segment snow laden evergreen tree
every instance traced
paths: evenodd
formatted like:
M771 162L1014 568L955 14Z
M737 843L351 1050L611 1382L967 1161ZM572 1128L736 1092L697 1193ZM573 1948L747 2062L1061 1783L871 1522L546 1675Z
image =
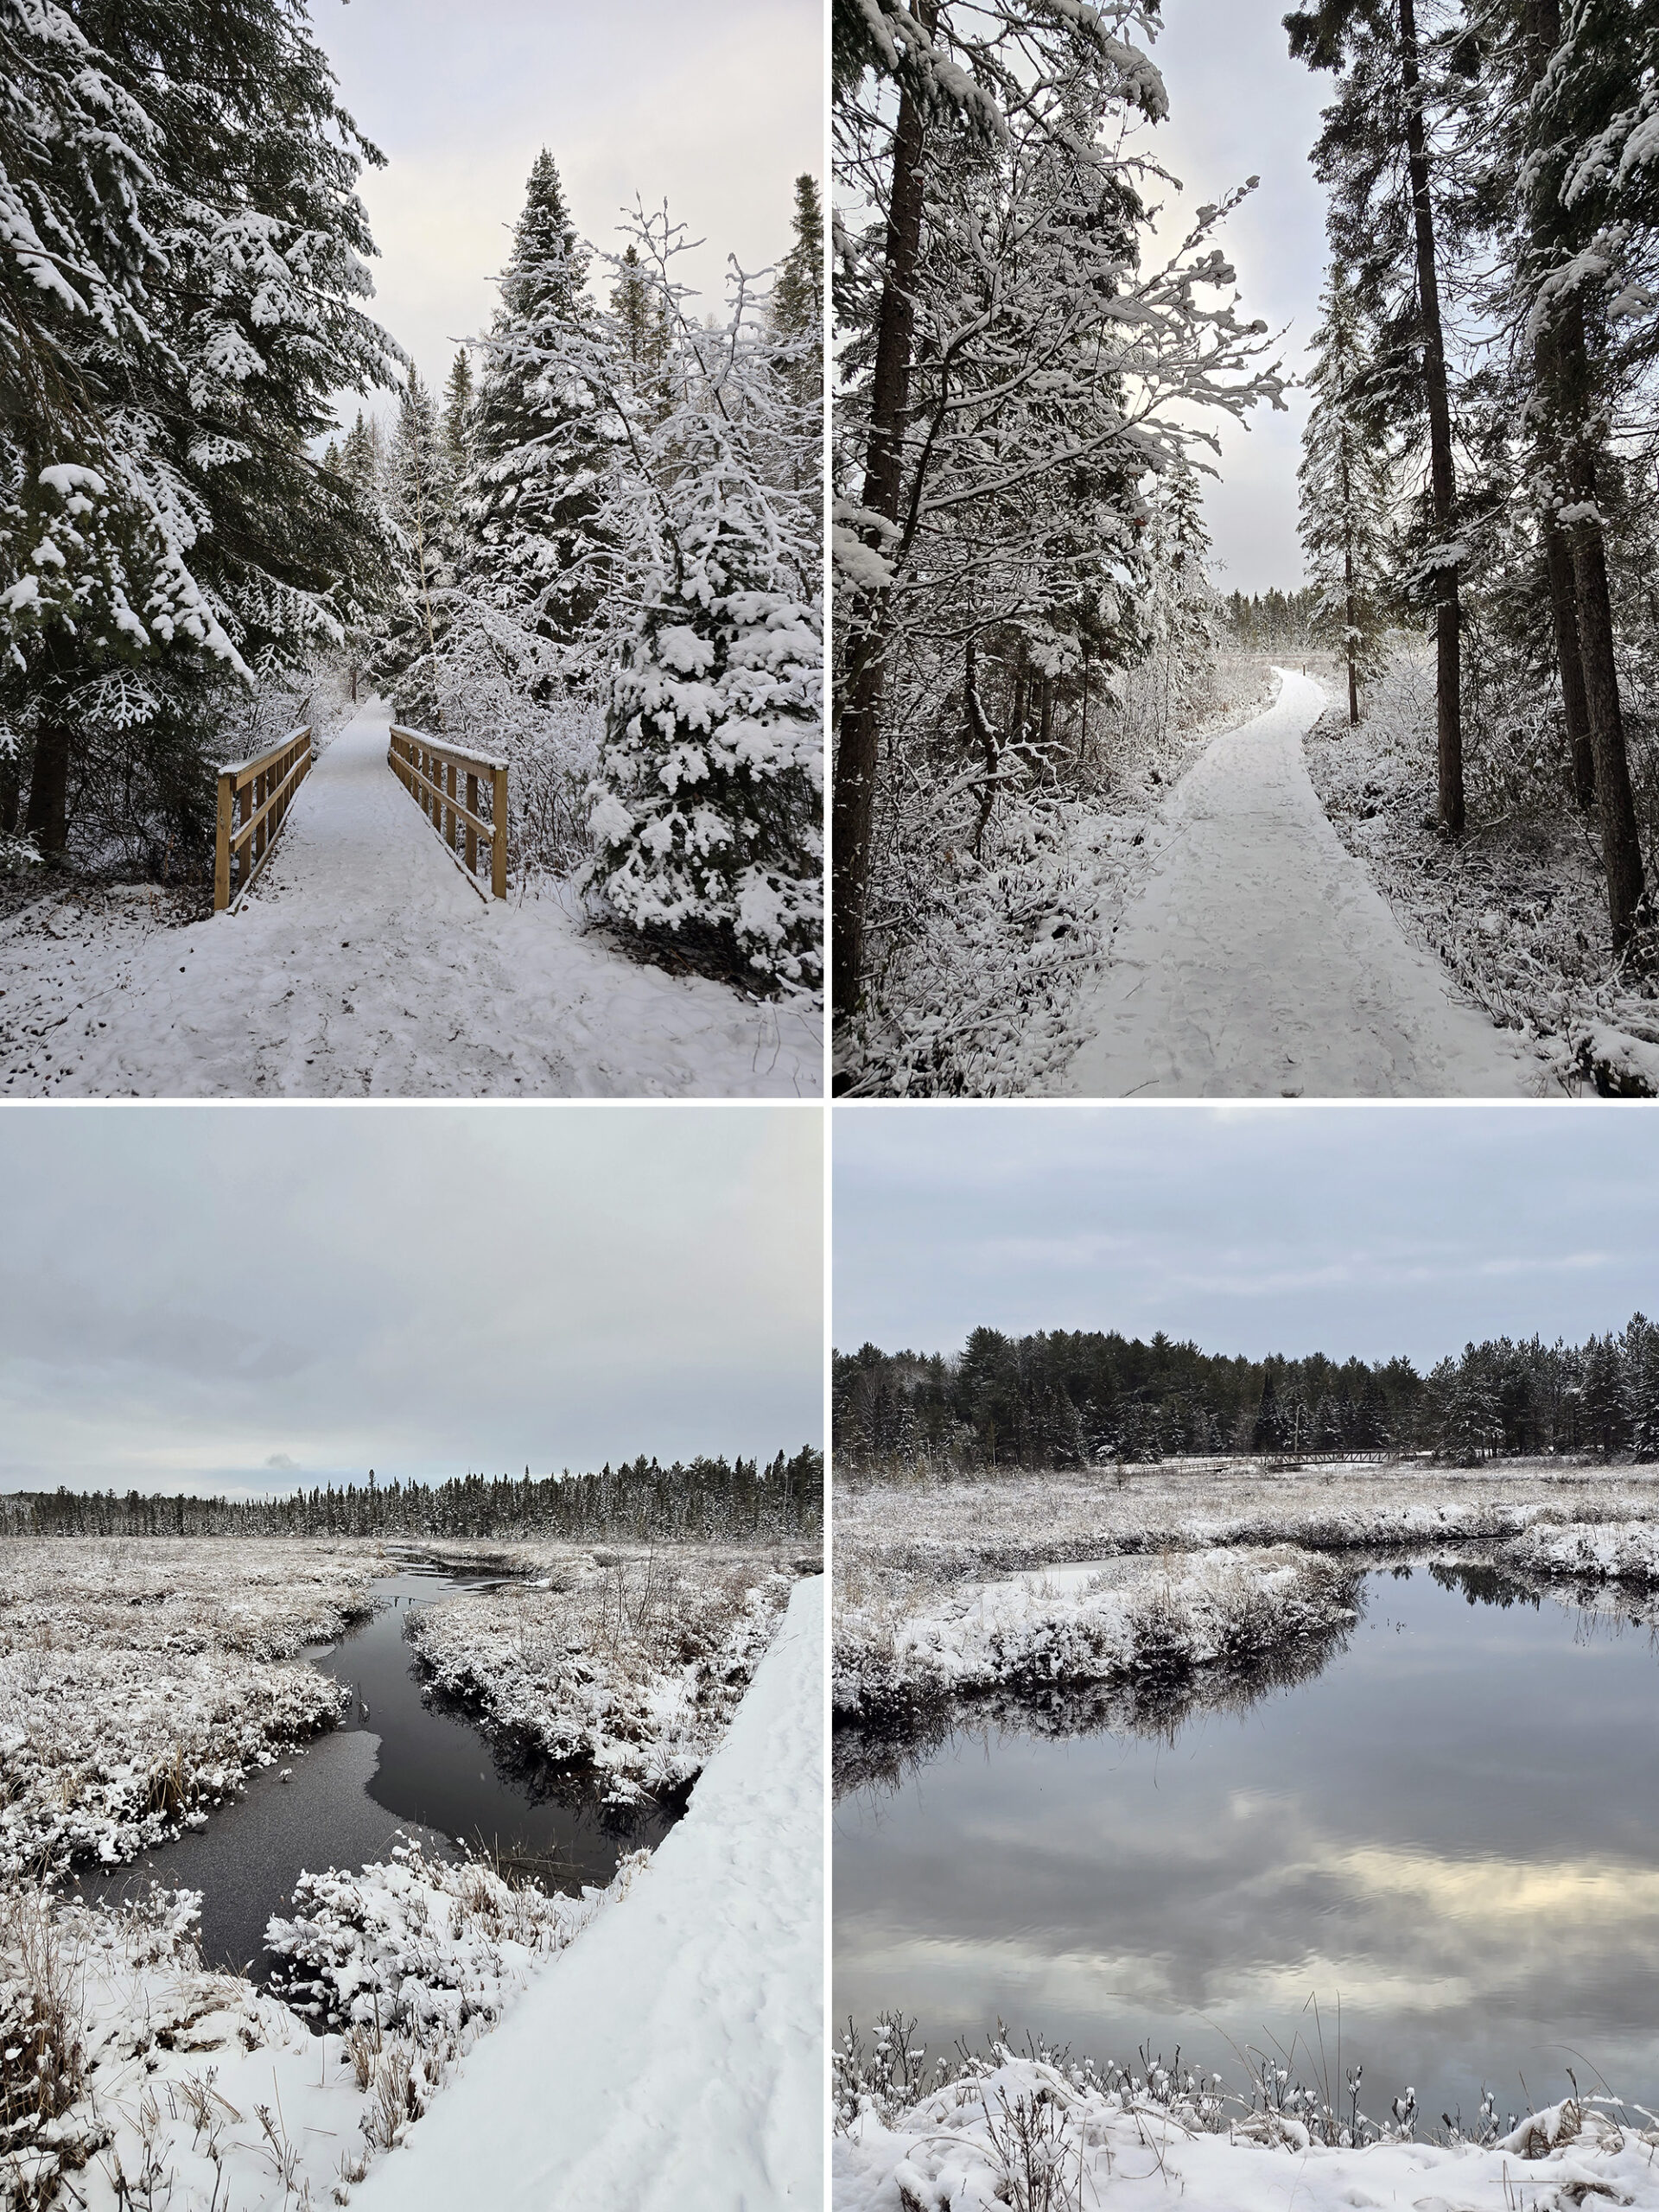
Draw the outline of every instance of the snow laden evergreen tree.
M595 308L586 288L590 256L575 227L553 156L543 149L532 167L509 262L500 281L501 303L486 346L473 417L474 467L467 520L470 548L466 573L470 586L499 609L533 610L532 626L549 639L569 644L583 632L594 613L599 591L595 479L604 472L608 429L597 394L580 380L559 382L553 365L581 359L595 333Z
M1194 470L1181 465L1156 486L1150 498L1145 540L1146 583L1138 605L1145 632L1144 656L1152 677L1159 736L1168 737L1204 689L1217 649L1219 632L1218 601L1207 569L1211 542L1203 518L1200 491Z
M105 810L105 825L149 835L156 849L200 849L212 810L206 759L238 691L340 642L353 605L378 589L384 550L343 477L311 460L310 443L332 427L328 394L391 380L390 342L361 310L371 242L354 185L363 162L380 160L339 105L322 54L284 0L240 0L237 7L118 0L66 9L0 0L0 149L11 281L0 289L0 364L17 403L0 420L0 635L7 652L1 716L29 753L28 825L41 850L63 852L74 805Z
M1216 415L1277 399L1281 380L1262 364L1262 327L1241 321L1217 232L1242 194L1200 209L1173 257L1151 261L1142 188L1168 102L1159 71L1139 45L1150 10L1014 5L995 16L947 0L924 12L873 10L836 58L837 230L836 315L842 363L836 452L835 996L842 1087L946 1088L985 1078L963 1065L981 1010L984 1060L1044 1020L1055 987L1050 952L1063 938L1056 847L1065 803L1126 766L1102 755L1106 709L1147 631L1135 617L1150 586L1150 486L1192 461Z
M444 387L442 423L445 463L452 482L457 491L464 484L473 465L475 442L475 382L468 353L463 346L455 353Z
M1322 320L1310 343L1314 362L1307 379L1313 397L1300 470L1301 541L1324 626L1337 635L1346 669L1350 724L1357 727L1360 718L1360 687L1382 671L1385 582L1392 485L1387 451L1366 418L1365 402L1374 366L1359 305L1344 271L1338 265L1330 273L1322 303Z
M1284 17L1293 57L1337 76L1337 90L1314 151L1314 168L1330 193L1328 224L1334 258L1347 270L1362 309L1379 337L1376 395L1393 397L1387 426L1427 448L1427 485L1414 550L1417 573L1433 606L1436 642L1437 813L1444 835L1460 836L1465 820L1459 564L1467 556L1459 538L1452 401L1441 297L1446 261L1445 151L1435 123L1460 105L1447 83L1464 67L1468 48L1452 37L1425 38L1417 0L1319 0ZM1441 0L1420 0L1438 31L1450 28Z
M449 597L457 552L456 510L458 488L445 432L433 394L411 363L399 397L398 411L378 476L385 512L397 534L399 552L395 598L383 636L375 650L372 671L378 686L395 692L398 715L421 726L445 728L442 671L438 650L452 613Z
M779 270L770 302L769 319L772 330L791 348L788 373L798 400L804 406L823 406L823 391L822 353L824 307L823 210L817 178L807 173L796 179L792 244Z
M601 518L632 626L609 693L606 734L589 823L598 852L589 879L615 912L639 931L728 943L754 975L795 984L816 982L822 965L822 613L816 578L816 480L802 461L822 423L819 409L798 399L794 356L780 347L741 273L734 275L726 324L711 331L693 321L672 267L683 234L663 218L636 218L634 248L672 342L663 412L639 403L628 326L615 312L570 369L601 396L615 429L612 465L603 481Z

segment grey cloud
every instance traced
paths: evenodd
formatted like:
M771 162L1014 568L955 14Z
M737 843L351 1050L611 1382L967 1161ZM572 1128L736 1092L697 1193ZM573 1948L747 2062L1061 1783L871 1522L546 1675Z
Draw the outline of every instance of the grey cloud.
M810 1110L576 1107L535 1109L289 1108L252 1112L212 1108L54 1111L0 1116L0 1166L11 1197L0 1270L0 1483L270 1481L272 1430L314 1479L373 1465L385 1475L585 1465L632 1452L764 1452L817 1439L821 1411L820 1129Z

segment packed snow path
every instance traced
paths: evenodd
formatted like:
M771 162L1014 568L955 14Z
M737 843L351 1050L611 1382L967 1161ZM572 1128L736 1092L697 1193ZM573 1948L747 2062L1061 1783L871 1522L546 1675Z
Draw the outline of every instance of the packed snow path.
M500 902L480 898L443 849L420 809L387 766L388 715L377 701L339 732L301 786L269 861L241 908L181 929L149 923L142 898L102 913L43 900L0 931L0 1090L7 1095L273 1096L818 1095L822 1089L821 1022L798 1004L752 1001L716 983L631 962L553 892Z
M351 2198L356 2212L448 2212L469 2204L508 2212L817 2212L823 2195L823 1579L798 1582L782 1624L724 1740L694 1789L689 1810L623 1899L548 1966L494 2032L477 2044L402 2146L378 2164Z
M1084 1043L1051 1087L1083 1096L1538 1096L1546 1083L1541 1058L1472 1007L1455 1002L1439 963L1409 943L1358 861L1345 853L1317 799L1303 760L1302 739L1325 702L1322 687L1302 675L1279 670L1282 687L1273 706L1213 741L1174 790L1147 835L1154 854L1148 873L1121 918L1109 957L1077 1017Z

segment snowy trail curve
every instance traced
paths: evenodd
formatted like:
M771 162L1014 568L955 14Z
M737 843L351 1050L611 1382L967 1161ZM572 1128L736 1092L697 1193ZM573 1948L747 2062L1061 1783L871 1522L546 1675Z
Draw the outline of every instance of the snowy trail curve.
M1359 863L1344 851L1319 804L1306 771L1300 742L1325 702L1318 683L1281 670L1281 689L1272 708L1212 741L1166 800L1147 839L1154 852L1148 874L1122 916L1106 963L1088 992L1077 1018L1085 1042L1048 1088L1084 1096L1538 1096L1547 1083L1541 1058L1475 1008L1455 1001L1439 963L1411 944Z
M241 910L183 928L149 925L140 900L105 914L43 902L0 935L0 1085L9 1096L817 1096L822 1089L820 1021L797 1005L751 1002L716 983L631 962L550 892L492 902L473 891L386 762L388 721L383 703L372 702L332 741L300 788L271 857Z
M477 2044L402 2147L379 2164L352 2199L357 2212L448 2212L463 2204L513 2212L775 2212L823 2204L823 1579L803 1580L727 1736L695 1788L690 1808L629 1891L541 1974L494 2032Z

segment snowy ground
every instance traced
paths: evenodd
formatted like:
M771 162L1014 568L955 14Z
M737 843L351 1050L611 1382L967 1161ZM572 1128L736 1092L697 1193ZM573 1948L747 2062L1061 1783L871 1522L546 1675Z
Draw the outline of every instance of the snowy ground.
M1433 648L1397 639L1387 672L1368 692L1365 718L1357 730L1335 709L1319 717L1306 741L1308 770L1340 840L1373 877L1408 932L1494 1020L1535 1039L1564 1084L1639 1094L1659 1092L1659 976L1621 969L1611 954L1604 872L1595 819L1564 804L1555 735L1503 728L1471 740L1466 765L1470 781L1468 833L1455 844L1438 837L1422 798L1435 783Z
M1643 2109L1585 2097L1519 2118L1486 2141L1415 2141L1393 2120L1369 2144L1321 2140L1322 2125L1220 2094L1217 2083L1153 2080L1040 2056L1013 2056L1004 2050L884 2118L869 2098L834 2142L833 2212L998 2212L1009 2204L1050 2212L1080 2212L1103 2205L1124 2212L1161 2212L1173 2203L1205 2212L1340 2212L1350 2207L1414 2208L1414 2212L1560 2212L1587 2202L1659 2208L1659 2125Z
M618 1802L681 1788L697 1774L728 1726L789 1599L794 1579L786 1556L769 1548L747 1551L696 1546L588 1549L574 1546L520 1548L539 1567L531 1579L415 1612L410 1638L434 1681L472 1707L487 1727L522 1737L549 1759L592 1764L601 1796Z
M506 2212L581 2207L581 2212L775 2212L823 2204L823 1580L798 1583L784 1621L726 1738L693 1791L690 1809L635 1881L627 1899L550 1967L391 2158L353 2198L361 2212L448 2212L467 2204Z
M1146 836L1151 864L1120 918L1105 963L1077 1011L1084 1045L1046 1088L1084 1096L1535 1096L1552 1087L1547 1058L1454 995L1439 963L1408 940L1362 868L1344 850L1317 800L1303 758L1302 740L1325 702L1313 680L1284 670L1278 699L1263 715L1214 740L1179 784Z
M346 2201L376 2154L397 2143L453 2068L545 1963L628 1892L645 1855L625 1859L608 1891L556 1897L504 1881L486 1866L443 1866L403 1848L359 1872L308 1878L292 1918L271 1923L313 2020L242 1977L204 1969L193 1937L194 1894L152 1891L143 1905L114 1911L57 1902L29 1885L0 1894L0 2031L10 2064L0 2077L0 2208L22 2212L48 2202L102 2212L297 2212Z
M1483 1556L1544 1581L1643 1587L1659 1580L1659 1466L1613 1469L1533 1461L1465 1470L1388 1463L1268 1472L1251 1463L1194 1462L1173 1468L1004 1475L976 1479L837 1485L833 1695L837 1713L862 1715L963 1690L1166 1675L1271 1655L1332 1630L1351 1614L1357 1554L1478 1543Z
M338 1718L338 1688L295 1656L304 1643L331 1639L371 1608L367 1581L381 1565L378 1546L273 1540L249 1546L226 1540L16 1538L0 1543L0 1882L32 1866L63 1866L77 1857L122 1862L185 1825L196 1826L257 1767L264 1767Z
M386 710L368 705L325 749L301 788L266 868L239 912L174 927L171 905L146 894L55 897L26 907L0 928L0 1094L21 1096L820 1096L823 1020L810 1001L751 1001L719 984L628 960L553 887L499 902L481 899L451 861L387 763Z

